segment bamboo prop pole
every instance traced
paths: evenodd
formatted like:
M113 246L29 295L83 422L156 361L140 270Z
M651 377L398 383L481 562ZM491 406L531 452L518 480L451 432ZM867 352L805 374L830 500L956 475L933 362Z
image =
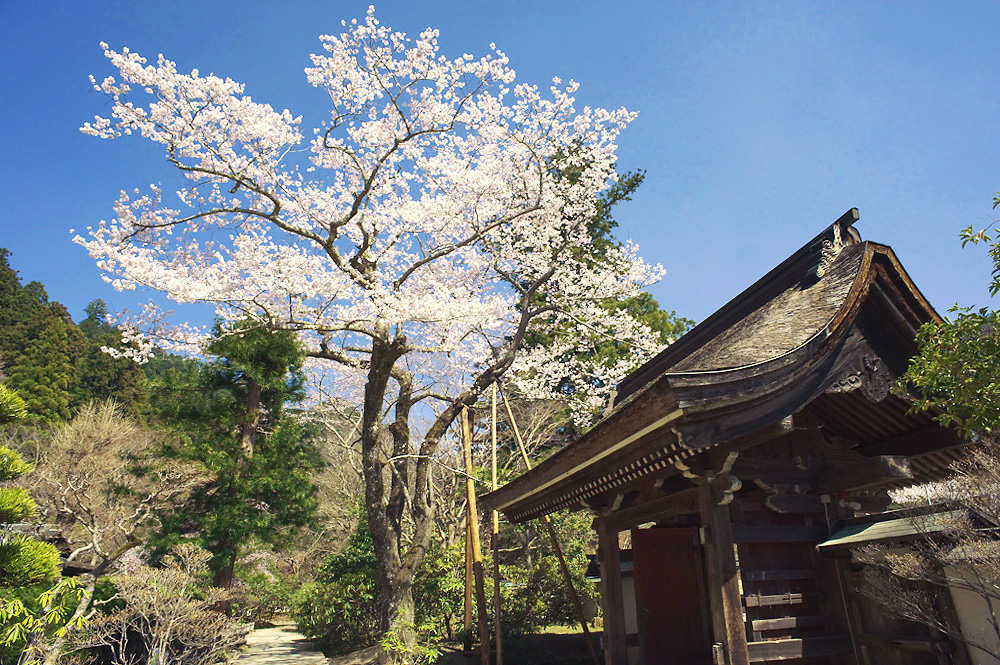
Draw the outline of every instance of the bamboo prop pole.
M576 590L554 527L549 516L545 514L543 520L558 560L564 580L570 594L573 605L584 634L591 655L595 665L602 665L602 661L595 647L592 635L590 633L579 596ZM508 419L510 423L520 452L527 470L532 469L532 464L528 455L505 392L501 388L500 392Z
M465 573L464 606L463 626L464 634L463 647L465 652L472 651L473 600L473 564L472 547L471 526L472 518L467 501L466 511L465 540Z
M499 558L499 514L497 510L491 510L492 523L491 544L493 560L494 605L495 660L497 665L503 665L502 633L501 628L501 593ZM496 491L498 486L497 479L497 385L495 381L491 387L491 436L492 450L491 491Z
M469 511L469 522L472 546L473 571L475 580L475 588L478 611L478 627L482 665L490 665L490 644L488 631L481 546L480 541L478 512L476 500L474 473L471 450L472 438L472 431L467 407L463 407L462 414L462 429L463 449L465 461L467 496Z

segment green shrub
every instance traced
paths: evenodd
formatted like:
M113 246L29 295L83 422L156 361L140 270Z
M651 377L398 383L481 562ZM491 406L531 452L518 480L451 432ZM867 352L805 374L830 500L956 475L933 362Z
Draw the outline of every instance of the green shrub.
M13 523L31 519L37 515L37 505L27 492L19 488L0 488L0 523Z
M9 587L22 587L43 582L50 582L56 578L59 572L59 553L53 545L39 541L23 535L15 535L0 542L0 586Z
M316 581L302 586L293 600L293 616L301 632L311 639L328 655L340 654L376 644L379 636L377 597L378 591L378 572L372 539L366 523L362 522L355 530L343 551L328 557L321 568Z
M356 529L344 550L327 558L314 582L302 586L293 599L293 615L301 632L311 638L329 655L341 654L383 642L378 623L379 575L371 537L363 520ZM577 618L555 554L545 539L545 545L533 547L530 563L523 556L501 565L502 628L505 635L517 636L532 633L545 626L575 624ZM464 544L460 542L449 548L434 546L430 548L414 580L413 589L417 631L422 643L436 643L445 636L453 637L457 617L461 616L464 600ZM586 551L590 532L587 517L561 513L554 519L574 582L581 599L594 597L595 587L584 576L587 563ZM493 583L488 576L485 589L488 605L492 614ZM529 526L508 527L510 536ZM486 558L483 569L492 571L492 562ZM538 538L526 538L525 542L539 542Z
M0 445L0 481L8 481L19 477L31 470L31 465L24 461L18 453L5 446ZM3 384L0 384L1 389Z
M376 601L377 584L370 572L356 572L343 575L335 579L328 578L302 586L296 596L294 615L300 631L318 644L325 654L334 655L346 653L372 645L378 641L378 611Z
M296 584L280 575L274 574L259 573L250 575L242 573L239 577L241 586L232 603L232 615L242 621L251 622L257 627L270 625L275 615L290 609L292 605L292 599L297 589Z
M24 649L27 635L34 632L49 637L64 629L78 603L82 590L75 578L64 578L52 585L48 583L12 588L0 588L0 663L16 663Z
M26 404L22 398L13 390L0 383L0 424L6 423L27 417L27 409ZM0 467L4 466L1 460L0 462Z

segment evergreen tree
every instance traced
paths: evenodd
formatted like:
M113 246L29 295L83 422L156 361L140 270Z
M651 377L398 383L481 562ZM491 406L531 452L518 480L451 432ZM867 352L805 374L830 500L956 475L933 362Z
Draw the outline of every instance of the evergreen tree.
M128 358L115 358L104 352L102 347L114 347L120 343L120 332L106 321L107 309L104 301L97 299L88 304L84 311L89 315L77 326L86 339L85 346L76 363L76 373L77 379L72 391L71 406L75 409L89 401L113 399L128 413L135 413L145 393L145 377L142 368Z
M85 338L73 323L66 309L59 302L50 302L44 287L41 283L33 281L22 286L16 272L9 265L8 258L11 253L0 247L0 356L4 359L5 371L10 387L18 391L26 403L30 420L54 422L69 418L70 394L76 382L75 364L85 344Z
M7 372L9 385L24 396L30 419L46 422L63 421L69 419L70 390L75 381L75 374L69 325L62 319L57 317L48 317L38 336L27 344L23 352L17 356L15 363Z
M182 445L174 454L203 463L216 476L212 482L195 492L188 507L165 517L164 546L170 545L182 534L196 529L206 549L212 553L216 585L226 587L232 585L234 566L243 543L253 538L278 547L287 543L293 529L308 524L316 511L315 489L309 477L320 461L309 430L285 413L286 404L301 400L303 352L294 334L256 329L237 330L218 338L206 350L218 358L209 364L163 359L153 363L150 396L152 414L160 423L181 435Z

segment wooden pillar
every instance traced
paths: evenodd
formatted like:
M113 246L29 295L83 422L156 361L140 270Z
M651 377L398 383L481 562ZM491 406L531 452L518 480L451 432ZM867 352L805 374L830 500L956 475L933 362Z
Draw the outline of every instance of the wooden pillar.
M704 535L706 580L712 616L713 633L716 642L722 645L726 665L749 665L747 639L742 612L742 601L739 588L738 570L733 539L731 513L728 505L720 505L721 495L711 484L706 484L699 489L699 504Z
M627 665L626 638L623 603L620 554L617 528L610 526L605 518L597 518L595 526L598 534L598 554L601 571L601 598L603 614L603 637L606 665Z

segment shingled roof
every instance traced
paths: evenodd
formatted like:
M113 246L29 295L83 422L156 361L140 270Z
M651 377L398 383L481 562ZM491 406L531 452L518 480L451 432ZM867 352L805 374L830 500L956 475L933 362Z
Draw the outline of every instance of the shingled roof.
M963 443L953 433L938 427L928 416L909 414L905 397L889 394L893 379L902 374L915 351L914 335L920 324L940 318L910 279L889 247L864 241L853 227L859 213L853 208L758 281L621 382L611 409L593 429L540 465L483 499L487 504L503 510L509 519L519 522L567 506L585 506L595 496L654 472L661 474L702 450L773 427L808 405L828 422L828 432L851 438L864 454L924 454L933 456L915 464L919 480L939 476L951 457L933 455Z
M731 369L763 362L783 354L803 344L825 326L840 308L857 277L863 255L860 236L852 226L858 218L858 210L853 208L808 243L673 344L621 381L618 387L618 401L626 398L654 378L669 372L686 372Z

